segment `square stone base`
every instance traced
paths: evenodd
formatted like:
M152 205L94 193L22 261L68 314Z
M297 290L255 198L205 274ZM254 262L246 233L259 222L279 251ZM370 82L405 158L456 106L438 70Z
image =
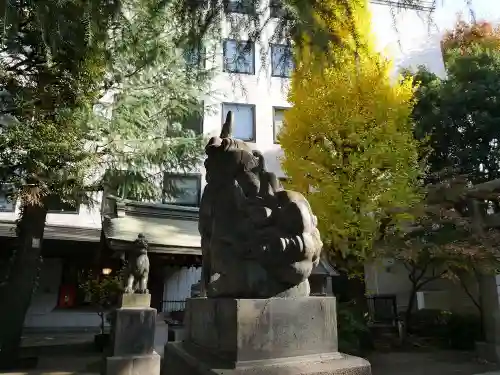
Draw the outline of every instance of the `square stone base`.
M151 295L149 294L123 293L120 299L119 307L124 308L149 308L151 304Z
M228 361L236 364L250 361L286 358L338 352L337 340L336 301L335 297L306 297L302 298L239 299L227 298L195 298L187 300L184 322L186 326L185 341Z
M227 363L219 360L215 357L203 351L199 351L195 348L188 348L182 343L166 343L164 354L164 363L161 375L284 375L371 375L371 367L368 361L360 358L337 353L303 356L284 359L252 361L234 368Z
M148 355L128 356L115 356L106 358L105 363L105 375L160 375L161 358L160 355L154 352Z
M164 350L162 375L341 375L371 375L371 366L366 360L338 353L336 318L336 301L334 297L305 297L285 299L280 298L260 299L196 298L187 300L185 317L186 333L183 341L167 343Z
M153 308L148 307L144 308L120 308L115 310L114 313L111 335L112 345L112 356L119 356L148 355L153 352L154 348L156 321L157 311Z

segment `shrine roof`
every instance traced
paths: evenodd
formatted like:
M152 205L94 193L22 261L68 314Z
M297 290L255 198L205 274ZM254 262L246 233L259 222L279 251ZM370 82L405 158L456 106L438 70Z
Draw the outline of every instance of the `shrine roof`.
M112 248L120 248L128 245L134 241L139 233L144 234L148 240L150 252L201 255L201 241L198 229L198 208L169 205L165 204L145 203L115 199L115 207L103 215L103 231L105 236Z

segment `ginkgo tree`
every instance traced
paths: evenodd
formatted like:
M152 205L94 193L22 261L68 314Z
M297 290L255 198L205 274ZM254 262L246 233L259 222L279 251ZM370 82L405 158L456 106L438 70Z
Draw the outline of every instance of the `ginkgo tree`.
M422 172L418 159L417 143L414 139L411 119L413 90L411 80L391 80L392 65L374 50L371 34L367 0L350 1L351 15L345 14L345 20L325 17L321 14L336 13L337 1L324 1L322 6L326 11L317 15L331 32L341 39L338 43L332 43L326 55L303 49L296 51L297 68L293 76L289 100L293 106L285 114L284 125L278 138L284 152L283 167L292 187L306 195L318 219L326 251L339 263L340 259L364 260L374 255L374 243L388 223L395 224L406 214L399 214L419 200L418 179ZM359 52L355 54L337 44L354 47ZM356 20L354 27L350 27L349 16ZM326 58L331 64L323 64Z

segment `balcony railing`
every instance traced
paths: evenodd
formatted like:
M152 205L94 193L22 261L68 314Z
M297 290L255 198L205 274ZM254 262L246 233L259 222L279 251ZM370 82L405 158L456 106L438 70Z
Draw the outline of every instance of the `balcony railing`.
M176 300L178 301L170 300L165 300L163 301L162 302L162 311L165 315L166 314L173 312L184 311L185 309L186 301L184 300Z
M183 325L184 318L184 314L186 302L185 300L163 300L162 303L162 314L164 319L167 324L174 326L179 325Z

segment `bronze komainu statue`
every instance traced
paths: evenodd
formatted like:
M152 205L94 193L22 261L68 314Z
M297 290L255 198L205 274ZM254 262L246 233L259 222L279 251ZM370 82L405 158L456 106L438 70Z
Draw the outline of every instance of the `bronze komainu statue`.
M203 193L200 211L199 228L201 237L203 260L201 288L203 294L209 297L250 298L291 297L309 296L310 291L308 278L319 261L322 245L316 219L306 198L300 193L283 189L274 174L265 170L264 157L260 152L251 149L250 145L240 140L231 138L232 115L229 111L219 137L211 137L205 149L207 157L205 163L207 184Z

